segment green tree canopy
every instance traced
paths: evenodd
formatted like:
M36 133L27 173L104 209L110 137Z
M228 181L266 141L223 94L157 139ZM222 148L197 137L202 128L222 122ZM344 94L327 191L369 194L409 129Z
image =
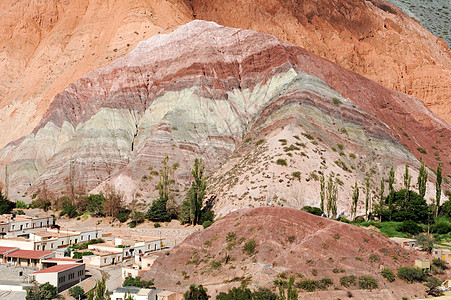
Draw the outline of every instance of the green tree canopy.
M189 290L184 293L184 299L187 300L208 300L209 297L207 293L207 289L202 286L203 285L198 285L192 284L189 288Z

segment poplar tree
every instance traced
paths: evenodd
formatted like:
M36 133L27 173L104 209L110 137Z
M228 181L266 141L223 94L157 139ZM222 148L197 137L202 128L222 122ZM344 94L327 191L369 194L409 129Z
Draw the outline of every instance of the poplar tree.
M365 216L368 221L368 214L369 208L371 204L370 191L370 180L368 176L366 179L366 191L365 208Z
M354 220L356 216L357 204L358 204L359 192L359 188L356 180L355 183L352 199L351 214L351 219Z
M409 171L407 163L405 166L404 183L405 194L404 199L403 207L405 208L409 199L410 195L409 191L410 187L411 177L409 174Z
M337 211L337 189L336 185L333 180L332 176L330 174L327 187L327 209L328 217L330 217L336 215Z
M201 215L201 210L203 203L203 199L205 195L206 191L206 180L204 176L205 166L202 159L196 158L194 162L193 168L191 172L194 178L191 186L187 194L189 200L190 206L190 219L193 225L199 224Z
M320 178L320 196L321 200L320 207L323 213L325 211L324 209L325 191L325 181L324 172L323 172Z
M424 199L426 191L426 187L428 178L428 174L425 168L424 162L422 161L420 169L419 168L418 183L419 194L422 200L423 199Z
M441 192L442 174L441 166L440 162L437 166L436 177L436 216L437 218L439 207L440 209Z
M393 185L394 184L395 176L394 167L392 166L390 170L389 177L389 197L388 201L389 211L389 219L391 222L392 211L393 213L393 207L394 197L395 193Z
M380 199L379 216L381 222L382 220L382 213L384 202L383 204L384 199L385 185L383 176L381 179L380 194Z

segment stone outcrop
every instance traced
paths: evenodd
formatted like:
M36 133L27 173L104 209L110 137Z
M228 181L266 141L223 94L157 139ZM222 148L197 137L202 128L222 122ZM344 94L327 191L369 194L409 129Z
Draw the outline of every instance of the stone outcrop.
M52 197L70 193L84 193L101 188L107 182L125 193L129 200L134 196L146 202L152 196L155 180L149 173L158 169L164 155L170 155L170 162L180 166L176 171L177 190L183 192L185 185L190 179L189 169L195 157L203 157L210 173L227 166L231 154L241 155L240 148L249 138L256 140L277 135L282 130L293 128L293 135L313 134L317 140L314 146L331 148L338 143L351 146L362 159L382 166L376 170L382 172L388 164L409 164L418 168L419 162L415 157L424 159L429 166L435 167L436 155L422 155L415 149L419 146L429 149L430 141L439 140L439 159L449 162L450 126L430 112L420 100L388 89L377 83L342 68L307 51L271 36L251 31L223 27L211 22L194 21L168 34L155 36L139 44L132 52L103 68L89 73L57 95L33 133L6 146L0 153L1 167L0 178L8 188L9 196L15 199L26 199L37 192ZM364 170L346 171L343 180L347 186L356 179L362 180L370 168ZM338 151L323 165L327 167L347 160ZM312 169L312 173L325 158L320 155L312 159ZM339 208L346 211L348 203L342 202ZM410 154L399 142L403 143L414 155ZM449 165L443 168L448 174Z

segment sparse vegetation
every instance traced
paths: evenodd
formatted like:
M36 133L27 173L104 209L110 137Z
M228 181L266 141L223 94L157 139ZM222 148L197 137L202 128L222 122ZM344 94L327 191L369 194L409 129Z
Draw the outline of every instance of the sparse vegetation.
M384 278L388 280L387 281L391 282L395 281L395 275L393 271L389 268L384 268L381 273Z
M425 154L427 154L427 152L424 148L418 147L417 149L420 153Z
M422 282L424 279L424 274L422 270L420 268L416 267L400 267L398 270L397 275L399 278L407 282L407 283Z
M255 249L257 245L255 241L253 240L249 240L244 244L242 249L244 253L250 256L254 254L255 253Z
M358 281L360 290L361 289L365 289L370 290L379 288L378 287L377 281L374 277L367 275L362 275L364 276L360 276Z
M343 286L347 288L351 286L356 286L356 277L353 275L347 275L349 276L344 276L340 278L340 284Z
M263 145L261 144L265 143L265 139L259 139L255 144L256 146Z
M286 160L284 159L278 158L280 159L277 159L276 163L277 165L286 166L288 165Z

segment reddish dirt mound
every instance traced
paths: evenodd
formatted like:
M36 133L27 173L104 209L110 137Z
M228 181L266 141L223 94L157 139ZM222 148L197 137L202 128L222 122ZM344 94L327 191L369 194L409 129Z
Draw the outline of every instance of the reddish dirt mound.
M250 280L252 289L260 286L273 287L272 282L279 273L296 274L297 278L304 276L308 278L318 280L324 277L332 278L335 287L329 287L330 291L303 294L302 296L326 298L331 296L335 299L346 294L348 289L341 287L338 280L345 275L372 275L377 279L380 289L372 293L360 291L355 288L350 288L354 294L373 298L394 293L395 297L422 295L424 288L420 285L408 285L398 280L390 284L380 276L380 270L384 267L395 269L404 265L413 265L416 254L403 249L382 235L366 229L316 216L293 209L278 207L265 207L253 209L245 209L233 212L217 222L206 230L194 233L182 243L172 249L169 255L160 257L149 272L144 275L144 279L154 279L157 286L182 292L192 283L206 285L212 295L238 285L243 278ZM253 240L256 245L253 253L245 253L246 244L250 248Z

